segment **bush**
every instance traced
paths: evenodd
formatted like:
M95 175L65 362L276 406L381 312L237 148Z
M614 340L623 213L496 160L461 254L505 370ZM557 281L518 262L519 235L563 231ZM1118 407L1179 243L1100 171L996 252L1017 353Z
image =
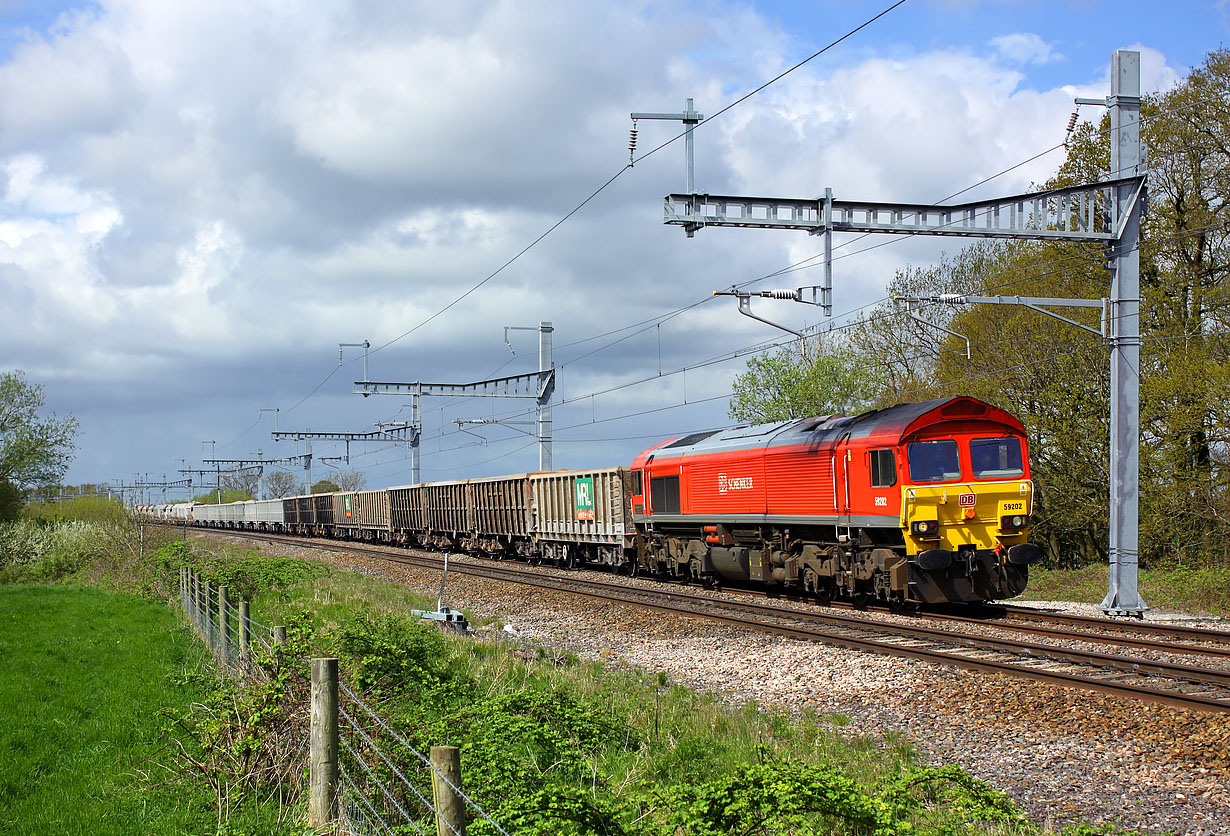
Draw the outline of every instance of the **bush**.
M31 581L53 581L75 572L88 562L106 553L111 538L109 530L99 524L75 520L47 524L29 520L20 520L14 523L0 525L0 582Z
M251 600L263 592L282 589L327 573L327 569L319 564L311 563L294 558L262 555L256 550L223 548L217 550L194 548L183 541L172 541L158 548L152 555L157 567L167 577L173 577L175 571L184 566L194 568L203 580L215 586L227 586L233 600Z
M109 524L122 524L128 519L127 510L120 501L99 496L74 498L58 503L36 503L25 507L20 515L27 519L49 522L60 522L76 520Z

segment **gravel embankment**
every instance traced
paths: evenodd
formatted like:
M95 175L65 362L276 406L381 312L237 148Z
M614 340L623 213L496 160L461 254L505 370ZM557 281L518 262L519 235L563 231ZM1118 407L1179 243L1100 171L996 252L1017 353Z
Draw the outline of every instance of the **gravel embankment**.
M1145 832L1205 836L1230 833L1230 715L1201 714L1002 676L845 650L791 639L753 634L723 625L643 611L629 606L581 601L559 594L450 573L445 601L479 618L499 620L511 634L593 659L666 673L672 680L715 693L733 705L753 700L767 706L842 715L849 724L836 726L847 735L902 734L931 764L956 763L1013 797L1035 821L1058 828L1071 822L1108 823ZM261 543L267 551L319 559L372 576L390 579L435 595L440 573L358 557ZM1035 605L1095 615L1087 605L1042 602ZM1172 614L1149 613L1149 619L1173 618L1195 626L1224 626Z

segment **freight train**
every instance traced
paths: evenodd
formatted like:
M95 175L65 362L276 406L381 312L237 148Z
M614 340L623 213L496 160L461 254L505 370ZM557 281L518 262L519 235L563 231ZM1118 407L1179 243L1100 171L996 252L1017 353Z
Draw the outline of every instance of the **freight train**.
M629 467L550 471L216 505L144 506L140 514L202 527L275 532L551 562L565 566L597 564L623 572L715 584L730 580L800 590L824 602L835 597L908 605L987 601L1020 595L1041 550L1027 539L1033 496L1024 426L1008 412L970 397L957 397L897 405L851 417L835 415L698 433L664 441L638 454Z

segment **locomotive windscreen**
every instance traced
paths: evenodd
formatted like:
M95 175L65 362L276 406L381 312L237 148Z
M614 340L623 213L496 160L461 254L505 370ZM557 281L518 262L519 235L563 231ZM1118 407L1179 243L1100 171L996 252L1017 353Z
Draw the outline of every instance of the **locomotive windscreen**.
M1020 440L1014 437L1000 437L1002 438L974 439L970 441L970 456L975 478L1001 478L1022 476L1023 468Z
M918 483L953 480L961 477L957 442L952 440L929 441L915 442L908 445L908 462L911 479Z

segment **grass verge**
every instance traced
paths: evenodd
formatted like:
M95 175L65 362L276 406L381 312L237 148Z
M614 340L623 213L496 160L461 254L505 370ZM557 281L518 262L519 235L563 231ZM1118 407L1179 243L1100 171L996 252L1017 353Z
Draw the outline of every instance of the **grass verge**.
M8 670L0 685L0 832L7 834L167 834L211 831L217 822L210 796L192 785L165 775L149 780L165 750L166 712L186 712L202 691L184 681L185 671L203 665L204 653L171 610L157 602L85 588L66 586L0 586L0 644Z
M1172 566L1138 570L1138 582L1141 595L1150 607L1175 609L1186 612L1202 613L1225 618L1230 617L1230 568L1192 568ZM1074 570L1050 570L1031 567L1029 584L1021 600L1057 600L1100 603L1107 593L1108 566L1096 565Z

